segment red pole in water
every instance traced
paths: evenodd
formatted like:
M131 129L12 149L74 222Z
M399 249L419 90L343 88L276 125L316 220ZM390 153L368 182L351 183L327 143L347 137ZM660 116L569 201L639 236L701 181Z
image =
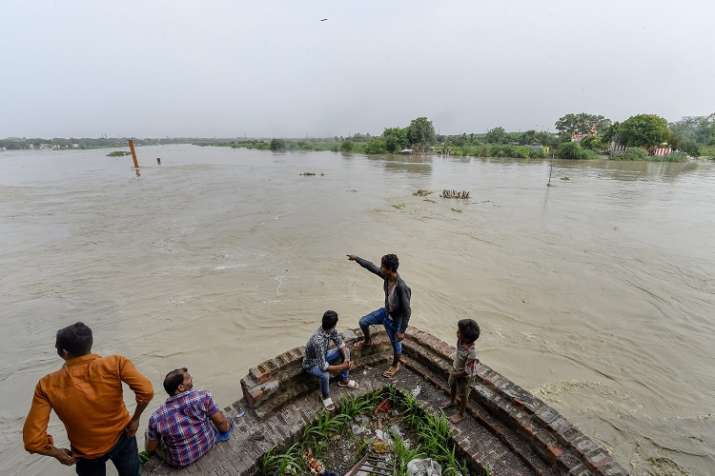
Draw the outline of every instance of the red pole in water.
M129 138L128 142L134 166L136 173L137 176L140 176L139 168L139 164L137 159L134 141L130 139Z

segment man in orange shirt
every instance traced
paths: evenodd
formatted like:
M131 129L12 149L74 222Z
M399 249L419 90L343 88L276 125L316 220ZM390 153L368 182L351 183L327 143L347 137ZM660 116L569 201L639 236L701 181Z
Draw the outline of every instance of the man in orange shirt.
M57 331L56 347L58 353L66 362L61 369L43 377L36 386L31 407L23 428L24 447L27 451L53 457L66 466L76 464L76 471L79 476L105 475L106 461L111 460L117 469L120 476L139 476L139 461L135 435L139 425L140 415L153 397L153 389L149 380L138 372L130 360L123 356L115 355L104 357L90 353L93 341L91 328L79 322ZM64 422L72 450L54 447L52 436L46 433L51 410ZM131 418L123 400L122 382L126 383L135 393L137 406Z

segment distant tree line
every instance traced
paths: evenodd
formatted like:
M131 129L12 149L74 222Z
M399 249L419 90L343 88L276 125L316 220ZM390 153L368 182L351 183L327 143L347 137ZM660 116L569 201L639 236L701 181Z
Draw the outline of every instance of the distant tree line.
M608 154L610 143L619 144L621 152L615 158L629 160L648 158L654 147L669 146L680 152L662 160L683 160L685 154L715 156L715 113L708 116L690 116L669 124L664 118L650 114L634 115L622 122L614 122L601 115L585 113L569 113L559 118L555 123L556 132L529 130L522 132L510 132L501 127L495 127L484 133L436 134L433 124L427 117L417 117L405 127L388 127L378 136L358 133L348 137L289 139L215 139L193 138L136 139L137 145L153 145L187 143L203 146L221 146L275 151L325 151L372 154L407 152L425 153L430 152L448 155L490 157L538 158L553 156L568 159L588 159ZM128 138L58 138L50 139L28 138L10 138L0 140L0 150L45 148L64 149L86 149L126 146Z

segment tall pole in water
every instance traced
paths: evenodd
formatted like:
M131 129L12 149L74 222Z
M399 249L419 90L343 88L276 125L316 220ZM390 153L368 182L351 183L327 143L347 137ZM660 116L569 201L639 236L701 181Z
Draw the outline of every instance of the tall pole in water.
M134 167L137 177L139 177L140 176L139 165L137 158L134 141L131 139L129 139L128 142L133 162Z

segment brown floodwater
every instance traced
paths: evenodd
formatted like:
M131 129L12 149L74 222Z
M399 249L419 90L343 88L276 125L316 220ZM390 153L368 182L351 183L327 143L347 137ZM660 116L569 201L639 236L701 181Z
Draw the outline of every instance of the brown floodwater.
M153 382L157 393L150 411L164 398L161 382L167 370L188 366L197 386L212 390L222 407L241 397L239 380L253 364L305 342L327 308L340 312L340 325L355 327L360 316L382 305L381 282L345 258L347 252L375 260L388 251L400 255L402 276L413 289L413 324L452 342L457 319L471 316L481 324L480 353L485 362L555 406L586 433L605 445L632 474L712 475L715 464L715 316L715 163L553 162L553 186L547 189L548 161L345 156L329 153L278 153L187 146L140 147L140 161L149 165L137 180L126 158L106 158L107 150L0 152L0 474L73 474L72 469L22 451L21 428L37 379L62 365L53 349L55 330L78 320L88 323L95 332L95 352L127 354ZM439 199L442 188L470 190L470 201ZM67 443L60 422L53 416L50 427L60 444ZM434 190L428 201L412 194L418 189Z

